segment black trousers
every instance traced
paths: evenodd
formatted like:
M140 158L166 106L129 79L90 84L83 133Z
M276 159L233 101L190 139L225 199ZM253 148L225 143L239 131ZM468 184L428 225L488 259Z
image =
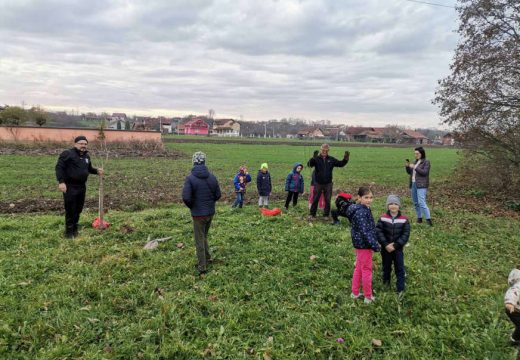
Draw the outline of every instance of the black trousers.
M324 193L325 205L324 212L324 216L329 216L330 212L330 205L332 193L333 183L325 184L320 184L316 183L314 189L314 195L312 203L310 210L310 216L316 216L318 206L321 193Z
M404 254L403 249L394 250L393 252L389 253L384 248L381 249L382 261L382 277L383 283L388 284L390 283L391 277L392 264L394 265L394 269L396 277L396 288L397 292L401 292L405 290L405 277Z
M208 216L204 217L193 217L194 237L196 249L197 259L198 259L197 268L199 272L203 272L207 271L207 267L208 263L211 259L210 252L209 254L208 234L211 224L213 216Z
M515 325L515 329L512 335L512 338L516 341L520 341L520 312L516 311L512 313L508 313L507 308L505 311L507 315L513 323Z
M86 191L86 185L79 185L67 184L67 191L63 195L64 199L65 211L65 231L66 235L77 235L79 218L84 206Z
M346 217L347 217L345 213L340 209L336 209L338 210L331 210L331 215L334 221L339 221L339 216Z
M288 191L288 192L285 204L285 208L288 208L291 201L292 198L293 206L296 206L299 194L298 192L294 192Z

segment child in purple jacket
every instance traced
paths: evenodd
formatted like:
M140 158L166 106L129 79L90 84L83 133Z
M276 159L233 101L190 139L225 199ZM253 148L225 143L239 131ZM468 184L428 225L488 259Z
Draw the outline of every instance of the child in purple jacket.
M236 199L231 208L236 208L237 206L242 209L245 198L246 188L247 183L251 182L251 177L248 172L247 167L241 166L238 173L235 176L233 182L234 182L234 186L236 197Z

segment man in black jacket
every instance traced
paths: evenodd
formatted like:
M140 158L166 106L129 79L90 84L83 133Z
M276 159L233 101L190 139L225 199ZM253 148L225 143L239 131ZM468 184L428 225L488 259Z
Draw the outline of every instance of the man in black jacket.
M308 166L315 168L315 184L314 195L310 211L310 217L311 219L315 218L321 193L324 193L325 200L324 217L328 219L330 212L330 204L331 200L333 183L332 182L332 173L334 167L343 167L348 163L350 152L345 151L343 160L339 161L333 157L328 155L329 151L329 144L323 144L320 148L320 154L311 158L308 162Z
M197 269L200 275L207 273L207 266L211 261L211 257L207 238L212 219L215 212L215 202L219 200L221 196L221 192L217 178L211 174L205 165L206 155L202 152L197 152L192 156L193 167L190 175L186 176L182 194L182 199L186 206L190 209L193 221L196 250L198 260Z
M78 221L84 205L86 190L86 182L89 174L97 174L103 177L104 173L102 168L97 169L93 167L87 149L88 142L85 136L77 136L74 141L74 147L61 153L55 168L56 175L59 190L63 193L65 209L65 238L73 239L78 233Z

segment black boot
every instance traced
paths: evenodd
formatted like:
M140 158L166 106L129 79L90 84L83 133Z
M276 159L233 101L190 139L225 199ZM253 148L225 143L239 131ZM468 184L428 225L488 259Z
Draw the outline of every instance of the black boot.
M418 218L417 221L417 223L422 223L422 221L423 223L422 218Z
M73 228L73 236L76 237L78 236L78 224L75 224Z
M429 226L433 226L432 220L430 219L426 219L426 221Z

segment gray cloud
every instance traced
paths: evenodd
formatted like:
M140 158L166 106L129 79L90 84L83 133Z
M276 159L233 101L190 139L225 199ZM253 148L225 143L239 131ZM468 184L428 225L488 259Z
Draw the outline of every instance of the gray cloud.
M383 2L377 0L333 2L323 0L251 1L247 0L183 1L18 1L0 0L0 83L10 85L0 87L0 103L18 104L23 100L28 104L102 111L110 109L179 115L183 112L206 113L209 108L216 109L217 115L237 117L243 115L245 119L265 119L296 116L312 119L327 119L350 123L399 123L414 126L437 125L436 110L430 103L437 80L445 75L456 43L456 14L454 10L394 0Z

